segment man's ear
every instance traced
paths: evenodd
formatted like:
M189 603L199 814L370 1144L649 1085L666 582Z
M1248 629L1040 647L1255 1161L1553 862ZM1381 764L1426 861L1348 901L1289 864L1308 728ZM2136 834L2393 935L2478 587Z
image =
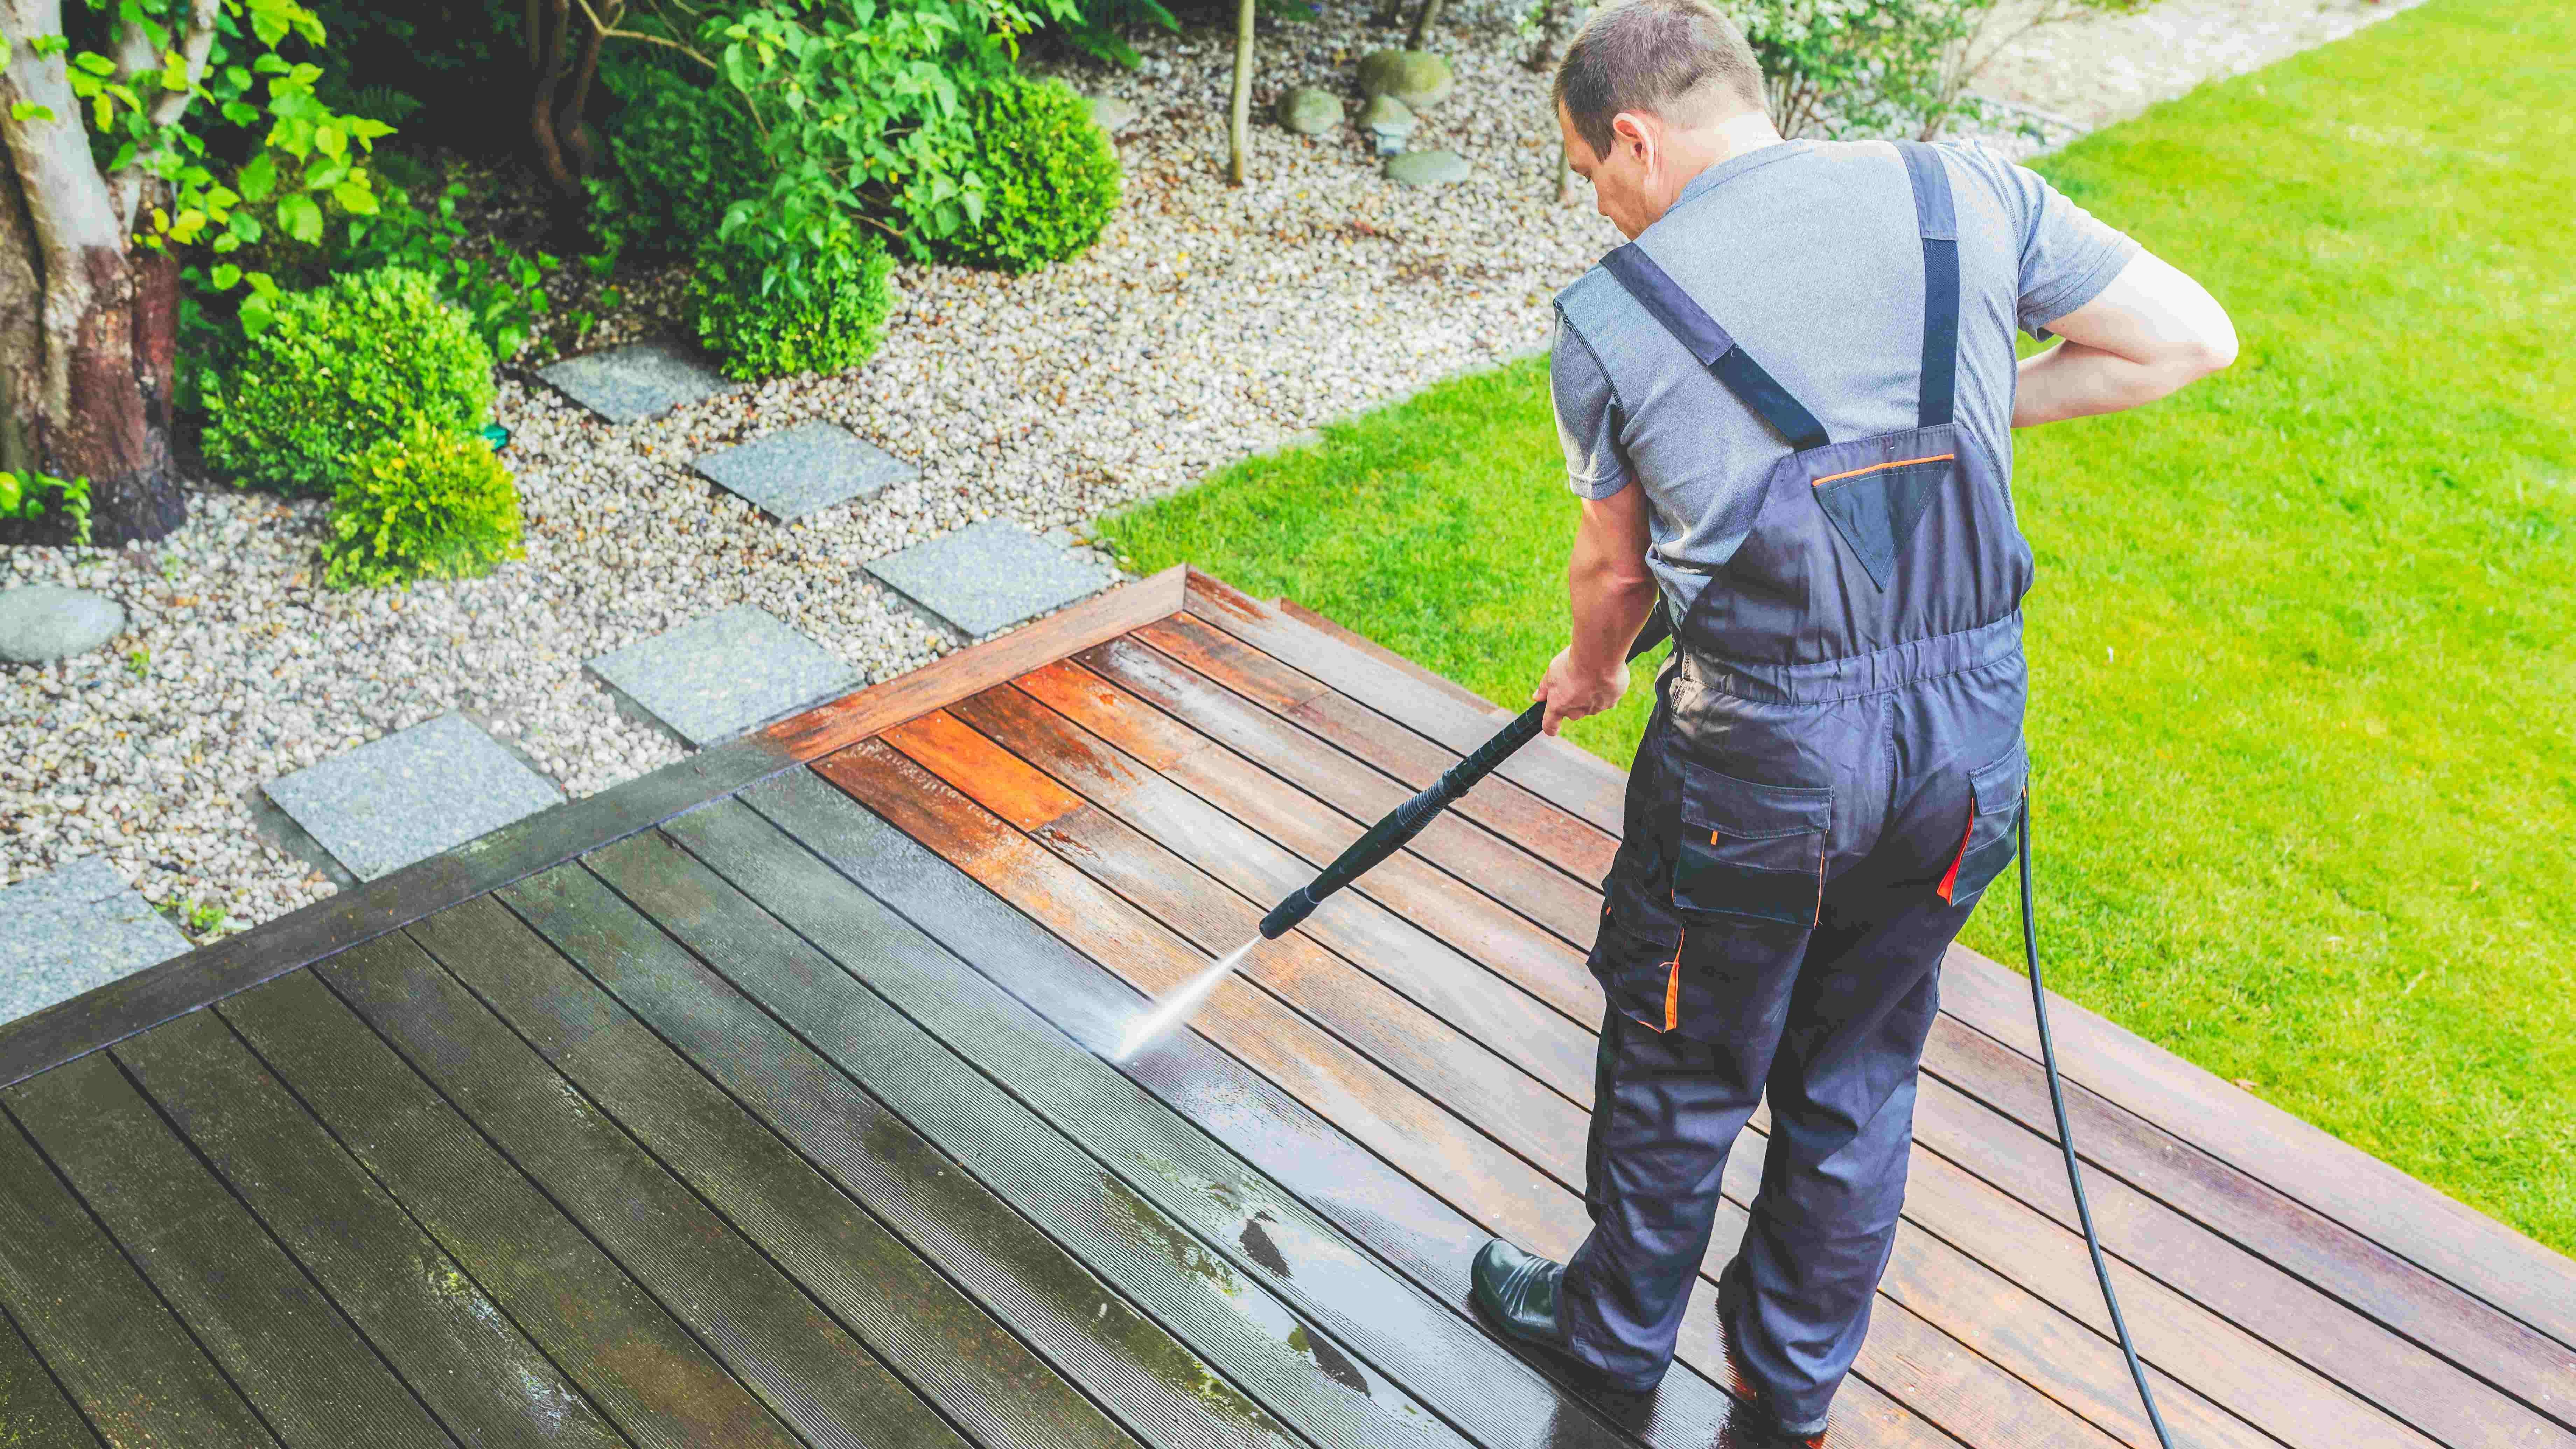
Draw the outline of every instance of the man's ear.
M1647 117L1635 112L1621 112L1613 117L1612 128L1618 147L1631 151L1642 165L1649 163L1658 145L1658 138Z

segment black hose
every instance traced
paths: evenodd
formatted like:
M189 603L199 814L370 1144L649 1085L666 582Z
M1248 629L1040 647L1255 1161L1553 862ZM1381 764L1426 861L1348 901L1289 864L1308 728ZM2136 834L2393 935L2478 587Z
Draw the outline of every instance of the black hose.
M2159 1444L2165 1449L2173 1449L2174 1442L2162 1418L2114 1291L2083 1184L2047 1016L2046 995L2038 956L2033 905L2030 804L2026 794L2017 824L2022 927L2036 1023L2049 1094L2072 1193L2092 1264L2129 1370Z
M1310 881L1277 904L1263 919L1259 932L1264 939L1276 939L1305 920L1321 902L1407 844L1454 802L1540 732L1546 705L1533 704L1473 752L1448 768L1430 785L1383 818ZM1665 610L1659 606L1639 633L1626 658L1633 663L1671 633Z

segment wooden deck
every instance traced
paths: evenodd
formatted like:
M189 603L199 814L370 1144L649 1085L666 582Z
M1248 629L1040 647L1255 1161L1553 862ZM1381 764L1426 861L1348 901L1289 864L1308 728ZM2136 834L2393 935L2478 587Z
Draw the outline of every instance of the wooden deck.
M1599 1000L1582 966L1619 820L1617 772L1544 739L1397 858L1255 957L1184 1032L1123 1070L1101 1058L1140 1005L1251 935L1262 910L1498 722L1501 712L1320 620L1175 571L0 1030L0 1445L1171 1446L1714 1446L1730 1439L1709 1292L1693 1307L1676 1372L1645 1407L1591 1405L1488 1337L1464 1308L1468 1256L1491 1233L1560 1257L1581 1239L1583 1146ZM2576 1446L2576 1265L2077 1008L2056 1011L2096 1204L2128 1311L2178 1439L2192 1446ZM1833 1433L1842 1449L2149 1445L2072 1224L2019 977L1958 951L1929 1055L1905 1225ZM1711 1277L1739 1235L1766 1144L1759 1117L1731 1166Z

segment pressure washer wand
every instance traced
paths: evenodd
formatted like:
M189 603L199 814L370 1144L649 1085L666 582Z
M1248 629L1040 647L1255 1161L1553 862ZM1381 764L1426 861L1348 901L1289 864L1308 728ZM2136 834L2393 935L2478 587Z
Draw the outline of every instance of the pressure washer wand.
M1281 901L1262 919L1260 935L1275 940L1305 920L1322 902L1411 841L1439 815L1540 732L1545 710L1545 702L1535 703L1469 755L1452 765L1433 783L1379 821L1311 881ZM1665 612L1659 607L1639 634L1627 657L1632 663L1670 634Z
M1211 964L1131 1025L1110 1059L1126 1061L1170 1027L1188 1017L1242 962L1259 940L1275 940L1305 920L1326 899L1412 840L1438 815L1539 733L1544 715L1544 702L1531 706L1478 749L1449 768L1434 783L1388 814L1306 885L1285 898L1262 919L1259 936ZM1669 635L1669 622L1660 608L1641 631L1627 658L1632 663Z

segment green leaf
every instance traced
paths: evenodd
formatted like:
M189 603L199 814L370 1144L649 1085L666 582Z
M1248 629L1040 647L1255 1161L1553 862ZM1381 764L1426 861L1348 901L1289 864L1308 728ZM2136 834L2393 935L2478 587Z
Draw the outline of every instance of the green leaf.
M228 291L239 282L243 274L242 270L237 264L223 263L215 266L211 269L209 279L214 291Z
M96 76L109 76L115 73L116 68L112 59L98 52L84 51L72 58L71 65Z
M344 211L360 215L372 215L378 211L377 198L364 180L351 180L342 182L332 188L332 196Z
M265 152L254 158L242 168L237 178L238 188L244 200L254 202L264 200L274 188L276 179L276 166L274 160Z
M319 242L323 228L323 216L319 207L310 196L299 193L283 197L276 206L279 225L294 239L309 244Z
M265 332L274 321L276 304L267 296L254 295L242 303L238 313L238 320L245 336L255 338Z

